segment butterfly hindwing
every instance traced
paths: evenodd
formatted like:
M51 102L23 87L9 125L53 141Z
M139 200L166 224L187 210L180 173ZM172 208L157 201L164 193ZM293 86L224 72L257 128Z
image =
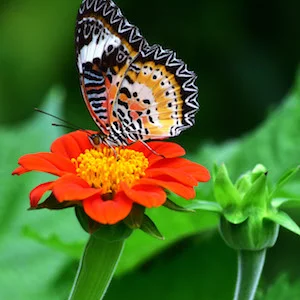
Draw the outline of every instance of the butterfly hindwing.
M134 141L137 139L141 140L158 139L180 135L181 131L192 126L194 123L195 115L199 107L197 100L197 88L195 84L196 76L194 73L188 70L186 64L181 60L177 58L175 53L171 50L164 50L159 44L143 49L130 66L123 81L119 90L118 98L113 108L114 111L124 132L128 134L128 138Z

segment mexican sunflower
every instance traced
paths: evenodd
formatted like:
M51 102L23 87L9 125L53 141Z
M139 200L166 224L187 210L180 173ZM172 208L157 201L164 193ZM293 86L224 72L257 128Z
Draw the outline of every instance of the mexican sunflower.
M132 145L112 148L102 144L96 148L90 143L87 132L76 131L60 137L51 144L51 152L43 152L25 155L20 158L18 162L20 166L14 170L13 174L20 175L30 171L39 171L48 173L58 176L56 180L40 184L30 192L30 205L32 209L36 207L46 191L51 191L59 203L70 201L82 206L86 214L92 219L103 224L114 224L128 216L135 203L147 208L162 206L166 200L166 194L165 190L169 190L186 199L191 199L195 197L194 187L200 182L205 182L209 180L210 176L208 171L205 167L181 157L185 154L185 150L180 146L172 142L154 141L148 143L149 149L142 142L137 142Z

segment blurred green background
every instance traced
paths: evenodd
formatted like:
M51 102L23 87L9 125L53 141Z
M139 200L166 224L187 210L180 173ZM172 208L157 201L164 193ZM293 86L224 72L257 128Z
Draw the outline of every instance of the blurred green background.
M254 0L200 1L154 0L150 1L118 0L118 4L127 18L138 27L150 43L157 43L174 50L198 75L200 109L195 126L175 140L187 148L190 157L211 169L213 162L226 162L233 179L260 162L270 169L270 181L274 182L285 170L298 164L300 160L300 80L296 80L300 54L300 31L299 20L300 2L295 0L261 1ZM74 26L80 0L49 1L27 0L8 0L0 2L0 174L1 178L0 193L0 299L66 299L75 273L82 248L87 237L77 223L72 210L56 212L43 211L27 212L29 190L49 178L41 174L29 174L19 178L9 176L15 167L19 156L28 152L47 151L52 140L63 133L60 129L51 127L51 119L33 112L33 107L39 107L64 118L84 128L95 128L82 100L75 63L74 42ZM129 298L133 299L232 299L237 264L235 253L224 245L217 232L217 217L212 214L180 214L161 208L148 212L166 237L166 241L157 241L141 232L135 232L128 242L116 275L105 299ZM278 243L269 251L257 299L300 299L300 240L282 229ZM199 186L197 193L199 199L212 199L211 184ZM300 196L299 177L286 188L284 194ZM292 216L300 225L300 211L292 210ZM185 202L174 197L180 205Z

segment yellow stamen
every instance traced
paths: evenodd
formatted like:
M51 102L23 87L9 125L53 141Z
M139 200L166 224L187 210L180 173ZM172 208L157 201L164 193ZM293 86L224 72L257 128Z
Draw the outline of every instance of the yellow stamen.
M137 180L145 176L145 171L149 164L148 160L143 153L128 149L123 149L119 147L115 147L115 153L112 148L104 147L103 148L86 150L76 158L71 159L72 163L76 166L77 175L86 181L91 187L103 189L103 194L117 192L119 188L120 182L125 182L128 186L132 186Z

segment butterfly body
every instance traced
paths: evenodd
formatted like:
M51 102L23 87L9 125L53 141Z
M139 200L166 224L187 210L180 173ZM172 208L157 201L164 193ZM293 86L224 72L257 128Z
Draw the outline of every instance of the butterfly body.
M83 0L78 13L76 28L76 45L77 65L80 76L80 83L83 96L90 113L100 130L101 141L109 145L127 145L139 140L160 139L179 135L182 131L194 124L195 115L199 107L197 100L197 88L195 84L196 77L194 73L188 70L186 65L182 60L178 59L172 50L166 50L158 45L150 45L140 33L138 28L128 22L119 9L111 0Z

